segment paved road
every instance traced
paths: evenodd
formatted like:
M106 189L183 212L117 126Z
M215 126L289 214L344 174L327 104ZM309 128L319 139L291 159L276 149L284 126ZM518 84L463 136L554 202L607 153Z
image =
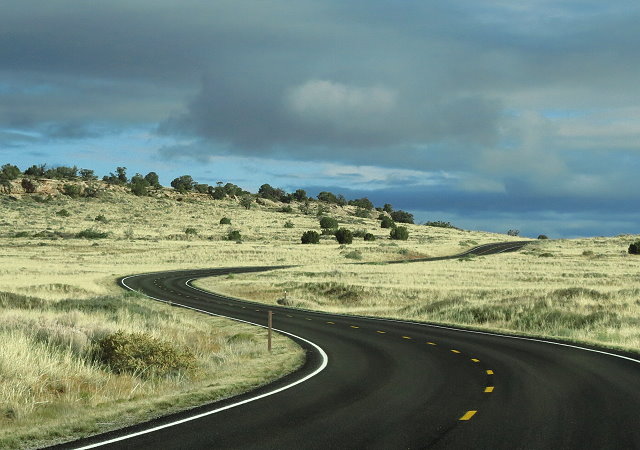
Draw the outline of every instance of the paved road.
M640 449L640 361L629 355L615 355L541 341L414 323L335 315L270 306L274 313L274 327L311 341L296 340L307 349L308 360L301 371L254 392L206 407L69 445L74 448L135 433L143 433L109 443L102 448L154 449L217 448L268 449L395 449L420 448L537 449ZM157 299L179 303L197 309L262 324L266 324L266 306L199 291L190 286L190 280L201 277L269 269L258 267L156 273L125 278L124 283ZM312 377L283 391L212 414L207 413L282 388L307 375ZM479 247L471 253L482 254L515 250L513 243ZM328 357L327 365L322 352L309 342L321 347ZM149 427L160 428L147 434ZM194 414L203 416L189 421Z

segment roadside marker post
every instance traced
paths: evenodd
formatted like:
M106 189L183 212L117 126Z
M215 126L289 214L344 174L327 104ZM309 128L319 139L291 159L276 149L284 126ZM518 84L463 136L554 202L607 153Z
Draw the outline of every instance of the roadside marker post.
M271 352L272 348L272 317L273 313L270 309L268 312L268 351Z

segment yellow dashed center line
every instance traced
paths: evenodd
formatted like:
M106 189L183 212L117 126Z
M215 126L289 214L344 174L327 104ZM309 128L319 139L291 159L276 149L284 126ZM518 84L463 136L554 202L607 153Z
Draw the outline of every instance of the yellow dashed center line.
M407 336L402 336L403 339L413 339L411 337Z
M476 410L472 410L468 411L458 420L462 421L466 421L471 419L477 412Z
M486 370L486 372L488 375L492 375L494 374L493 370Z
M480 361L480 360L475 358L472 358L471 361L475 363L481 362Z
M309 318L305 318L306 320L310 321L313 319Z
M461 353L459 350L452 349L451 352L458 354Z
M384 334L386 333L386 331L382 331L378 330L377 333Z
M484 391L485 393L489 393L493 392L494 388L494 386L487 386Z
M360 327L357 326L352 325L349 327L356 329Z
M433 342L427 342L428 345L436 346L437 344Z
M334 322L328 321L328 322L325 323L329 324L336 324Z

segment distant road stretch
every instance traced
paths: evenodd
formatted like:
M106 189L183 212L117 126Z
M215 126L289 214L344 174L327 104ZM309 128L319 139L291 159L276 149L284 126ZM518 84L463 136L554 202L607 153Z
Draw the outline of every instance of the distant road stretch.
M412 322L328 314L238 300L193 288L191 281L203 277L270 270L274 267L240 267L232 268L165 272L130 276L121 280L122 285L161 301L265 326L268 308L274 312L274 327L288 334L307 350L307 360L302 370L255 391L237 397L133 427L65 445L58 448L163 449L408 449L430 448L475 449L640 449L640 362L636 356L562 343ZM485 255L518 250L528 242L485 244L462 254Z

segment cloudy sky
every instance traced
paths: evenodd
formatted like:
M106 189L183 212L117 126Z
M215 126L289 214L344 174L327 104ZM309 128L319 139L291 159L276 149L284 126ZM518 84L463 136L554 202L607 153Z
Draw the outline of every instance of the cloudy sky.
M105 174L124 164L130 173L156 171L165 185L176 176L189 173L200 182L230 181L254 191L264 182L290 190L302 188L313 194L325 189L353 198L366 195L378 205L387 202L413 212L419 220L449 220L460 227L504 232L514 227L531 236L564 237L640 233L640 4L635 0L455 0L449 1L311 0L156 0L92 2L77 0L22 0L0 2L0 163L78 165Z

